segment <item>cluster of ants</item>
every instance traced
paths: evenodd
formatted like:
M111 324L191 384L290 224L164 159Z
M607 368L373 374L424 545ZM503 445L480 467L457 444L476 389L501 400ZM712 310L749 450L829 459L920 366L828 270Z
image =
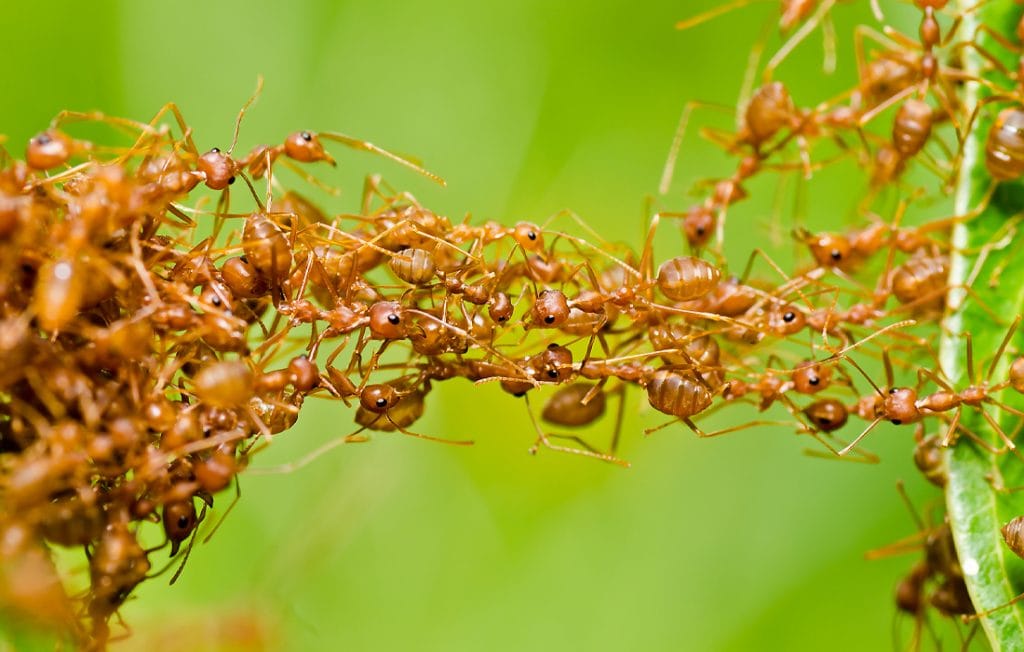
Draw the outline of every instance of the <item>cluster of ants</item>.
M202 153L178 107L169 104L149 124L97 114L63 113L27 143L23 160L3 151L0 190L0 605L62 628L84 646L103 647L110 638L110 620L140 582L185 562L216 494L230 488L257 450L294 424L304 400L314 395L355 405L356 430L275 471L292 471L341 444L365 442L371 432L391 432L454 445L472 444L413 431L434 384L457 378L525 397L536 435L530 452L548 449L626 466L617 450L627 389L642 391L653 409L677 421L704 438L776 421L759 414L774 410L824 458L877 462L861 442L882 422L913 427L916 465L936 486L946 484L943 450L965 437L996 454L1022 456L998 416L1024 414L1001 399L1004 390L1024 394L1024 359L1011 344L1021 318L1006 323L1006 337L985 365L976 365L968 337L968 386L953 386L920 327L940 321L951 289L971 295L970 283L951 285L949 230L981 212L905 226L903 217L915 198L901 200L887 217L868 211L868 224L842 232L793 231L810 264L791 274L758 249L741 275L731 275L719 252L728 208L747 196L745 184L758 174L795 170L810 175L828 163L815 152L819 143L842 143L843 156L860 156L869 167L872 193L896 186L913 161L945 178L956 175L960 159L937 134L946 124L960 143L978 115L963 110L957 88L973 79L954 63L965 47L973 48L1014 84L1013 106L1003 109L986 136L986 166L996 184L1024 176L1020 74L972 40L953 41L962 15L943 30L937 17L947 2L914 0L922 15L919 38L862 31L881 48L859 58L859 83L843 96L812 109L798 109L783 83L768 80L745 99L736 133L710 135L739 160L734 175L712 182L708 198L688 210L655 212L641 250L606 241L570 212L543 223L453 222L372 175L357 213L332 215L279 180L282 168L328 190L307 166L336 163L325 146L334 143L379 155L443 184L418 164L363 140L335 133L295 132L277 146L257 146L244 156L215 148ZM899 608L920 617L928 603L948 615L974 613L951 539L930 534L925 558L899 586ZM798 40L827 18L832 2L783 2L783 24ZM71 592L48 552L50 546L81 547L88 561L88 583ZM678 217L690 252L656 261L654 249L659 226ZM618 399L615 431L606 447L586 435L548 432L590 426L605 414L610 396ZM103 145L68 135L81 122L101 123L129 135L123 145ZM702 429L696 417L742 405L756 414L722 430ZM686 108L662 183L667 192L691 107ZM974 410L1001 440L994 444L960 419ZM878 357L887 376L880 387L857 358ZM156 551L165 548L182 561L154 571ZM1005 536L1015 552L1024 552L1020 524ZM537 420L528 405L541 392L550 392ZM893 108L891 134L870 131ZM912 385L896 385L896 373L917 369ZM142 534L162 528L162 542L146 547ZM556 219L574 224L584 237L556 228ZM251 210L232 212L232 200L251 202ZM1016 226L990 245L1004 248ZM772 271L754 276L758 259ZM853 418L864 425L842 435ZM1022 46L998 36L1015 53ZM160 123L170 114L178 130Z

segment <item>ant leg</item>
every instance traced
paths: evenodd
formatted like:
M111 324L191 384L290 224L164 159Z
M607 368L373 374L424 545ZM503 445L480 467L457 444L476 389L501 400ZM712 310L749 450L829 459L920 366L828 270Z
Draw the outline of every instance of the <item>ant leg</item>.
M418 433L409 430L399 425L385 413L385 415L390 424L396 428L401 433L408 436L426 440L446 444L460 446L469 446L474 445L474 441L470 440L451 440Z
M815 307L808 297L804 295L800 286L809 282L805 276L791 277L774 261L768 253L759 247L752 249L745 267L743 274L740 278L740 283L746 284L753 267L755 258L760 257L776 272L785 280L785 284L779 289L787 293L791 291L795 292L812 310Z
M387 158L422 175L443 187L447 185L444 179L437 175L430 172L413 162L369 142L336 132L321 132L317 134L322 138L340 143L353 149L370 152Z
M758 0L734 0L731 2L722 4L690 18L678 21L674 27L678 30L685 30L690 29L719 16L744 7Z
M261 74L257 76L257 86L253 93L241 108L237 116L234 127L233 135L230 147L228 148L227 153L230 156L236 146L243 117L247 111L256 101L262 92L264 80Z
M882 29L883 34L900 49L921 50L921 42L905 35L889 25L885 25Z
M910 86L892 95L862 114L858 119L858 127L863 128L881 113L908 97L919 89L915 86Z
M705 108L719 110L731 113L733 108L718 104L699 101L690 101L684 105L677 128L673 138L659 184L659 194L664 195L668 193L670 189L678 156L691 114L695 108Z
M615 424L613 434L610 445L610 450L612 454L616 453L619 443L624 418L626 394L626 386L623 382L614 391L619 394L618 405L616 412Z
M787 426L792 425L792 422L779 420L754 420L745 423L710 432L698 432L699 436L705 438L715 437L743 430L744 429L759 426Z
M990 609L973 614L963 615L961 617L962 622L969 622L990 616L992 614L1011 606L1024 599L1024 592L1001 605L994 607Z
M1024 461L1024 456L1018 450L1016 445L1008 436L999 424L997 420L993 417L984 409L979 407L978 410L991 427L1002 440L1008 449L1016 456Z
M831 75L835 73L837 65L837 38L835 24L830 14L825 14L821 21L823 45L823 70L826 75Z
M851 450L871 432L884 418L880 416L874 419L853 441L838 452L839 456L845 456Z
M227 517L238 503L241 496L240 482L238 477L236 474L234 478L235 489L236 489L234 497L229 505L202 542L204 544L208 543L224 522Z
M179 108L175 103L169 102L160 108L148 124L150 128L155 128L159 121L166 113L170 112L176 121L181 131L186 151L197 157L199 156L198 150L192 138L192 128L189 126ZM137 149L142 143L144 136L140 134L136 142L129 151Z
M823 18L833 7L835 0L824 0L813 15L804 22L801 26L783 45L767 64L764 75L766 81L771 79L771 74L789 55L821 22Z
M771 22L766 22L762 28L759 35L753 44L748 55L747 63L742 80L737 98L734 121L738 132L745 123L745 113L752 97L757 76L757 70L761 61L767 41L771 33L772 26Z
M601 453L593 450L584 441L574 438L586 448L577 448L557 445L552 443L537 421L530 406L529 395L524 396L529 417L537 435L537 439L528 451L532 455L536 455L541 445L554 451L589 457L628 468L631 464L610 454Z
M341 189L330 185L322 181L306 170L289 159L283 157L278 161L307 182L331 195L336 197L341 195Z
M341 445L351 443L366 443L370 438L360 434L367 429L367 426L362 426L354 432L346 436L330 440L316 449L295 461L273 467L257 468L251 468L247 470L247 474L264 475L290 473L306 466L324 454Z

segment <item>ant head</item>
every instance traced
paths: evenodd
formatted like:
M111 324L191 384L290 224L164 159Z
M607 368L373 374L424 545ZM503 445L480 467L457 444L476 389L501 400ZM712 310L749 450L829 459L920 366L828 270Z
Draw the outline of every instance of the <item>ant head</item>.
M816 263L822 267L842 267L849 258L852 250L851 244L845 236L836 234L828 234L814 235L807 233L804 239L811 251Z
M26 163L31 167L38 170L48 170L59 166L65 163L70 159L73 148L73 142L70 137L55 129L49 129L36 135L29 140L26 150Z
M544 251L544 240L540 228L535 224L527 222L520 222L515 225L511 235L524 250L535 253Z
M166 536L171 543L171 549L170 556L174 556L177 552L181 543L192 533L197 523L197 516L193 500L189 498L182 501L168 503L163 509L163 525Z
M891 388L885 398L883 406L883 413L886 419L890 420L895 425L913 423L921 419L921 413L916 405L917 393L913 388Z
M533 375L536 380L541 381L560 383L567 381L572 377L573 371L572 367L573 359L572 353L568 348L552 343L540 354L530 359L530 366L533 371Z
M308 163L325 161L334 166L336 161L326 152L320 139L316 134L308 131L298 131L288 136L284 143L285 153L288 157L299 162Z
M292 383L298 391L307 392L318 386L319 382L319 371L317 365L305 355L301 355L294 358L289 362L288 369Z
M369 325L372 336L377 339L403 339L407 333L406 325L403 319L401 303L395 301L379 301L371 305L369 312L370 321Z
M233 298L227 286L216 281L211 281L205 284L199 296L199 302L203 309L212 312L218 312L224 314L231 314L232 310Z
M714 232L716 224L716 218L711 208L699 204L689 210L683 220L682 226L687 240L691 247L696 249L704 246L708 241Z
M373 385L367 385L360 393L360 405L365 409L371 412L380 413L386 412L395 406L401 398L401 395L393 386L385 384L375 384Z
M806 315L791 304L787 304L776 307L770 314L769 321L769 326L774 332L780 336L787 336L797 333L805 327L806 323Z
M197 170L203 174L207 187L214 190L223 190L234 182L237 169L235 161L216 147L199 157L196 166Z
M494 322L502 324L506 323L513 315L514 311L514 307L510 299L506 293L502 292L495 292L488 303L488 314Z
M531 311L532 320L537 327L546 328L558 328L568 320L570 312L567 299L561 291L555 290L544 290L537 297Z
M808 360L799 364L793 372L792 377L795 391L804 394L814 394L828 387L830 383L832 372L832 367L828 365L822 365L812 360Z

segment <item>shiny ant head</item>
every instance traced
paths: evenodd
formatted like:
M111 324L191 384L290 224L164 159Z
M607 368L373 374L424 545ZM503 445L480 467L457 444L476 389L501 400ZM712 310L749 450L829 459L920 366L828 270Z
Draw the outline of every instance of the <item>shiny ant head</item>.
M285 155L294 160L305 163L325 161L334 166L335 161L325 150L321 141L317 135L308 131L298 131L289 135L284 143Z
M203 174L206 186L214 190L222 190L234 183L238 167L232 157L217 148L213 148L198 158L196 165L197 170Z
M26 150L26 163L32 168L39 170L50 170L66 163L71 157L74 145L70 137L55 129L49 129L36 135L29 140Z

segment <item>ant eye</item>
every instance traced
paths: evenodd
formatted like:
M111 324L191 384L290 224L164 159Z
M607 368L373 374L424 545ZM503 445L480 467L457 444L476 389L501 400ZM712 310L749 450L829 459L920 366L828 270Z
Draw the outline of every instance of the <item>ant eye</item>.
M791 311L787 311L783 316L783 320L788 323L794 321L796 317L795 313Z
M899 390L899 388L895 387L894 387L889 390L890 395L891 394L896 394Z
M815 376L809 379L809 383L814 386L818 385L820 381L820 377Z
M704 235L705 233L705 227L699 225L696 229L696 234L700 236Z
M831 258L834 260L839 260L842 258L842 254L839 250L833 249L830 254Z
M300 137L304 140L308 142L312 141L312 136L309 131L305 131L301 132Z
M187 516L183 515L178 518L178 528L184 529L188 526L189 520Z
M497 320L499 322L503 322L507 321L508 318L509 317L501 315L503 316L499 316Z
M378 398L376 402L377 407L384 408L387 404L387 400L383 398Z
M547 346L548 350L557 349L558 347L559 346L555 343L551 343Z
M550 324L554 323L555 319L556 318L552 315L547 315L549 316L544 317L544 322L548 324Z
M531 231L527 233L527 237L531 240L536 240L537 236L535 232Z
M222 302L219 296L214 296L211 301L213 305L218 307L221 306Z
M236 179L235 177L231 177L228 181L229 186L230 185L235 183Z
M826 417L822 417L818 419L818 423L823 426L829 426L832 424L832 420Z
M213 148L211 148L210 153L220 153L221 150L219 148L215 147Z
M393 325L398 325L401 321L399 316L397 314L391 313L387 318L389 322Z
M45 133L42 133L35 137L35 143L42 145L50 144L51 140L50 136Z
M903 420L897 419L892 419L891 422L894 425L901 425L902 421Z
M552 369L548 371L548 376L551 378L557 378L558 374L557 370Z

